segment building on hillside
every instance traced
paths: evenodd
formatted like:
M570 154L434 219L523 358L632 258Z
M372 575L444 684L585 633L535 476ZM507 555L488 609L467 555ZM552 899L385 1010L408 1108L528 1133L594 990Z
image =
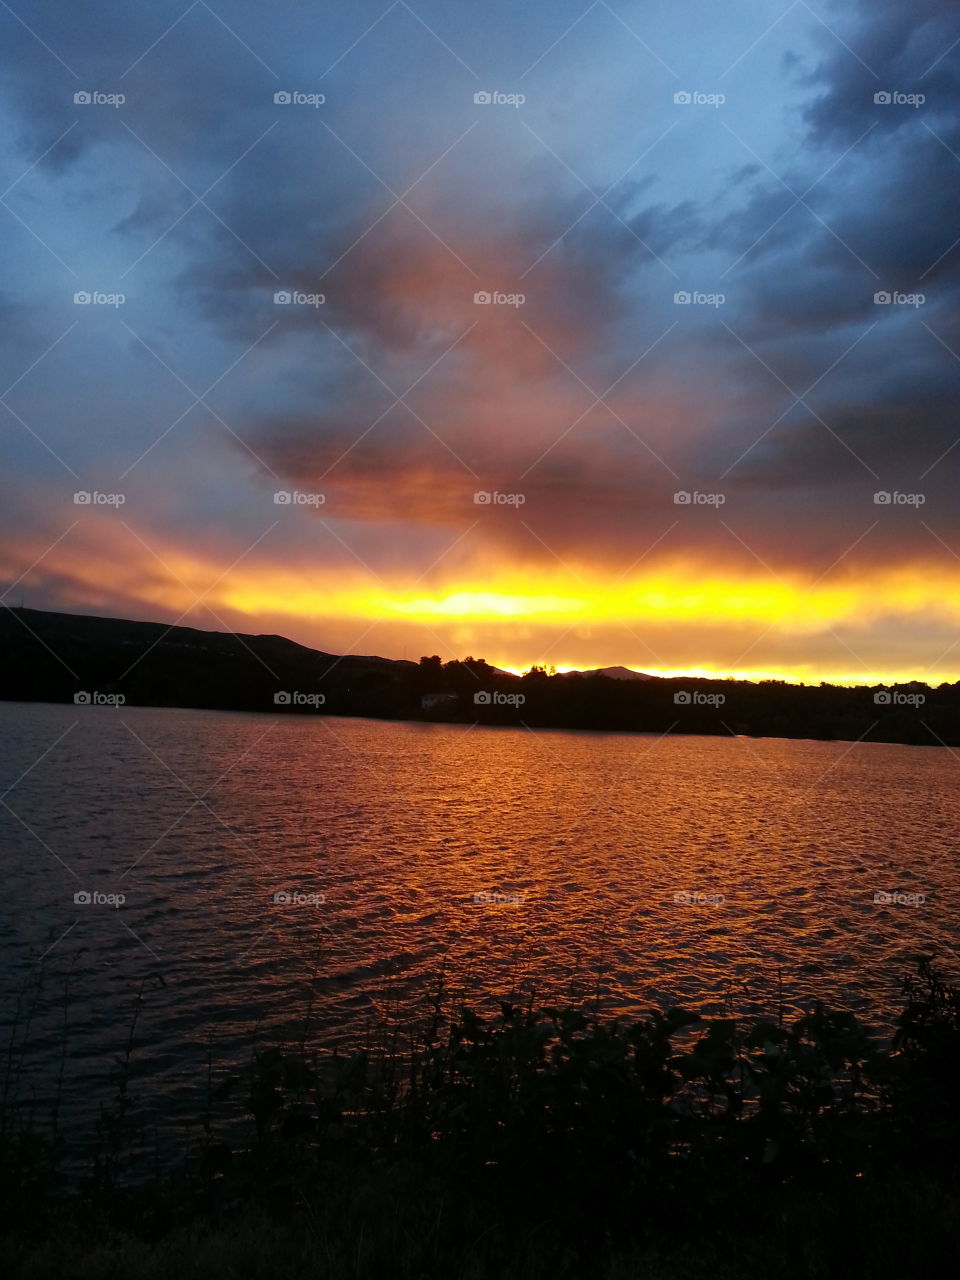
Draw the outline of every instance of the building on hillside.
M440 717L455 714L459 709L459 696L451 693L428 693L421 696L421 710L433 716Z

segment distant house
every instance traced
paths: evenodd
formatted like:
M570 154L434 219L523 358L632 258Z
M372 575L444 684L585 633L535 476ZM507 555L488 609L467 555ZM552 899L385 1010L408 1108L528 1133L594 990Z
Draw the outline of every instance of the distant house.
M421 709L428 712L441 713L453 712L459 709L459 695L448 693L428 693L421 696Z

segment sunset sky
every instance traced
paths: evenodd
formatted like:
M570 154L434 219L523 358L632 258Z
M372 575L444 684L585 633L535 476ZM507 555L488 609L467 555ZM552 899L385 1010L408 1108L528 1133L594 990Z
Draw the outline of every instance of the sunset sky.
M16 0L0 7L3 127L0 580L4 603L283 635L331 652L481 657L514 670L535 664L850 681L960 679L960 12L945 0L711 1L353 0L349 3L80 0L54 7Z

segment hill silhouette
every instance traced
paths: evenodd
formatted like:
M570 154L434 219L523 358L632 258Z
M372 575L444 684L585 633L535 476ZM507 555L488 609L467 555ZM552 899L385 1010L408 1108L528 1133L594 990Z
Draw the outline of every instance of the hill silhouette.
M931 687L919 682L887 687L807 686L772 680L757 682L686 677L660 678L618 667L559 675L536 666L520 677L473 658L444 662L435 654L416 662L372 656L334 655L309 648L281 636L214 632L156 623L4 607L0 612L0 699L102 705L133 705L264 712L272 714L323 714L541 728L857 740L960 747L960 683Z

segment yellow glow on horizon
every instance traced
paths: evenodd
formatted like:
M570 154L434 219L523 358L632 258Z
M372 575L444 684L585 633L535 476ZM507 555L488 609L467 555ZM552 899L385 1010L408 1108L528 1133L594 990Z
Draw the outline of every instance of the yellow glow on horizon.
M951 682L960 677L936 673L918 674L915 670L877 674L845 671L825 673L801 666L793 670L781 669L746 668L729 669L721 667L697 666L666 668L653 664L626 667L640 674L660 677L665 679L694 678L759 682L769 680L783 681L789 684L817 685L823 682L836 685L853 686L873 686L879 684L906 684L913 680L920 680L934 687L944 681ZM592 666L586 663L553 663L548 660L516 666L490 660L490 665L520 677L534 665L555 669L558 674L626 665L625 663L598 663Z
M841 624L867 627L877 617L917 614L960 621L960 594L955 581L942 574L889 573L806 588L777 580L707 576L680 566L671 572L651 574L627 584L570 591L570 575L555 574L538 577L534 592L529 579L506 574L482 588L409 592L328 583L311 591L300 578L280 584L275 577L222 592L225 605L249 615L282 614L301 619L337 619L418 625L445 641L460 655L481 652L492 665L519 675L534 665L555 666L558 671L623 665L655 676L784 681L811 684L873 685L923 679L932 684L960 679L960 672L874 664L870 671L845 663L826 669L802 662L784 667L710 664L673 667L640 659L630 631L642 642L644 624L713 627L719 632L756 627L762 636L822 636ZM623 654L614 660L577 660L578 654L593 650L592 632L622 623L627 627ZM556 626L558 643L542 645L544 629ZM736 649L746 658L753 646L749 641ZM576 635L575 646L563 643L563 636ZM510 626L508 642L497 628Z
M401 617L413 620L447 618L481 623L505 619L568 622L581 617L593 624L621 620L637 622L669 619L774 623L788 615L794 631L820 628L857 612L877 595L871 590L824 588L805 594L802 588L763 582L734 582L706 579L692 582L657 576L628 586L571 594L546 581L541 592L531 593L529 585L507 582L497 589L438 590L435 595L374 592L361 587L305 586L301 578L294 583L277 582L221 588L220 602L248 614L282 613L300 617Z
M467 618L474 620L497 618L551 617L559 620L574 614L579 615L589 608L589 599L551 595L515 595L484 591L460 591L437 600L424 597L403 601L392 600L385 597L377 602L382 610L403 615L412 615Z
M461 566L444 581L442 567L412 588L395 569L379 577L356 565L309 565L250 559L223 573L223 559L189 545L151 547L131 537L128 558L117 557L115 528L107 536L58 548L58 572L83 586L74 593L76 611L119 616L116 598L136 602L139 614L217 630L275 631L308 645L344 652L369 634L384 657L399 657L402 651L484 656L493 666L520 674L533 665L555 665L559 671L620 665L654 675L849 684L895 683L918 679L934 684L960 679L960 646L924 644L925 631L957 635L960 630L960 572L942 564L871 568L854 577L836 570L821 582L814 572L775 575L763 569L721 572L715 565L676 560L619 582L595 565L521 567L505 563ZM866 653L868 670L857 664L858 636ZM43 560L42 545L20 558ZM205 603L216 617L197 621ZM690 655L691 666L664 663Z

